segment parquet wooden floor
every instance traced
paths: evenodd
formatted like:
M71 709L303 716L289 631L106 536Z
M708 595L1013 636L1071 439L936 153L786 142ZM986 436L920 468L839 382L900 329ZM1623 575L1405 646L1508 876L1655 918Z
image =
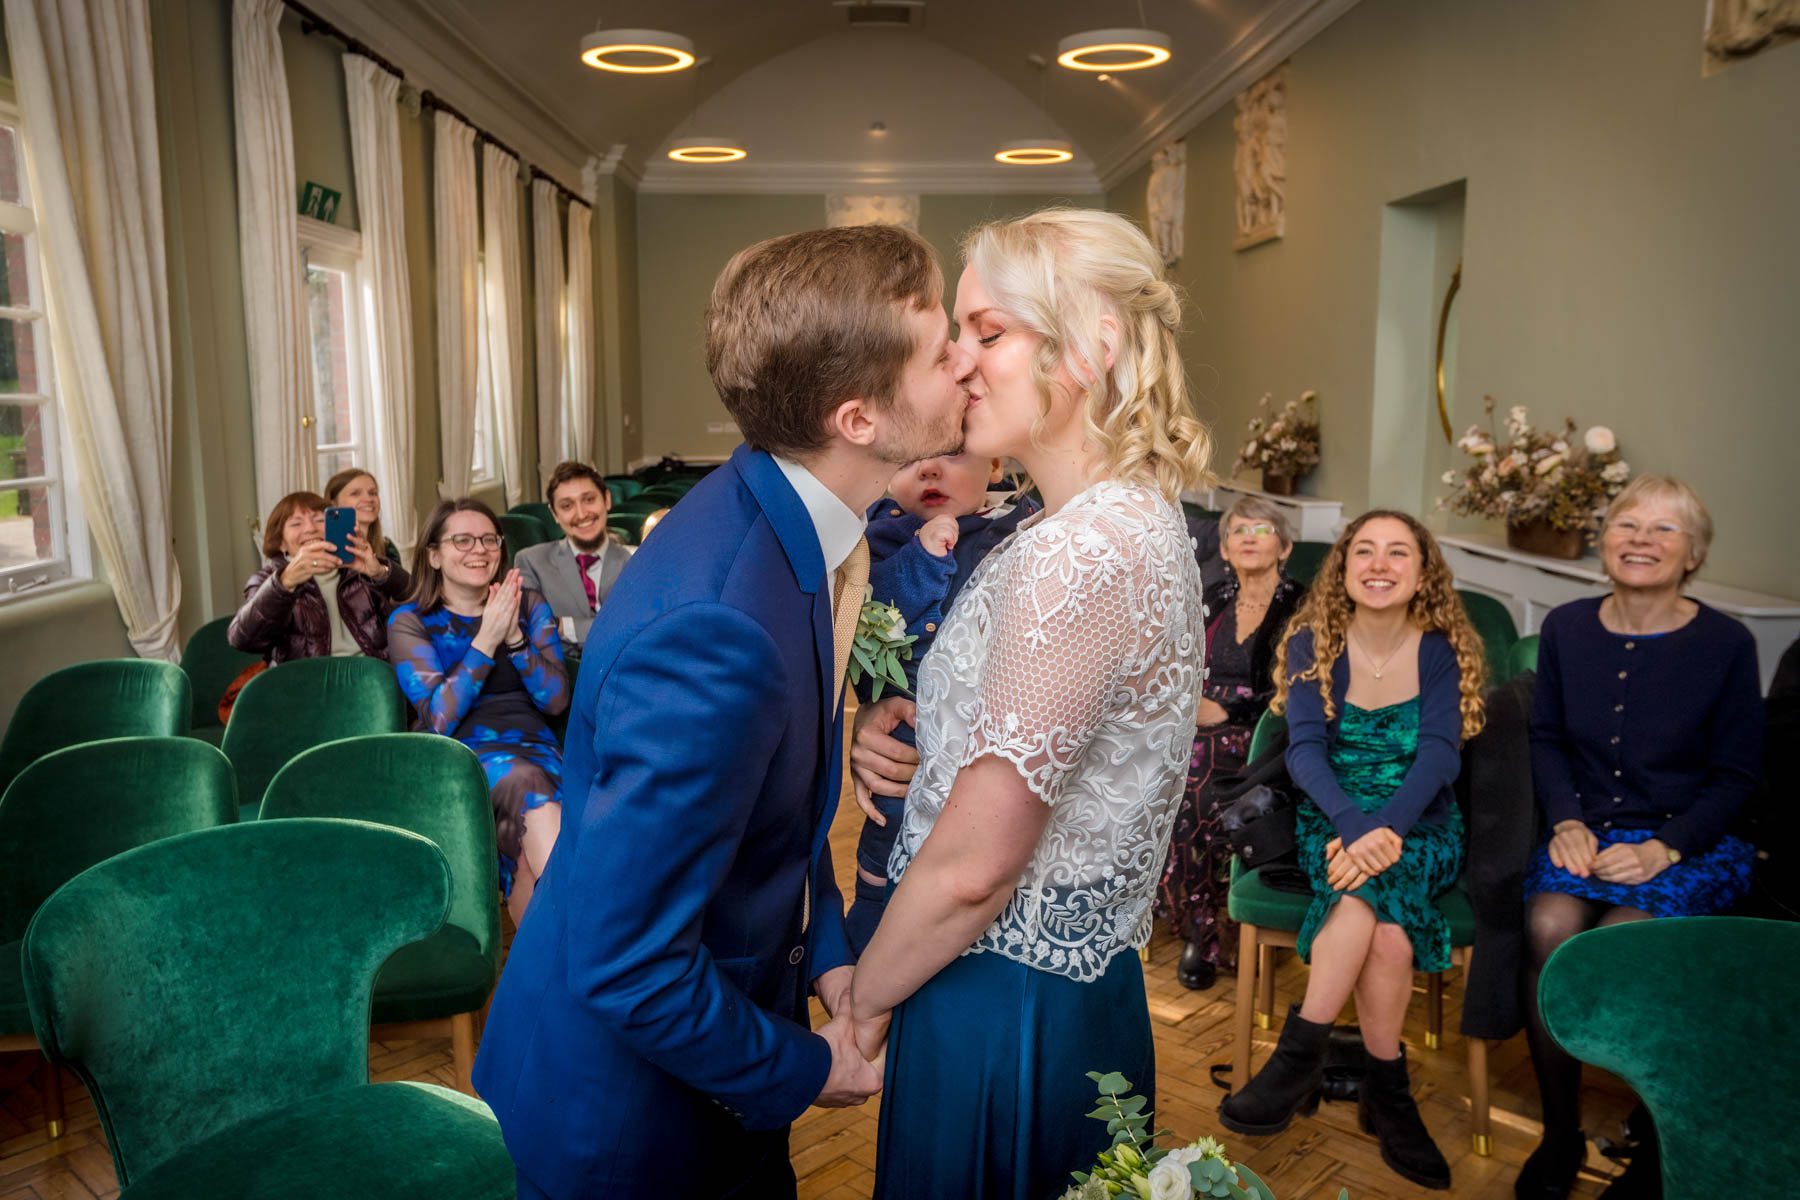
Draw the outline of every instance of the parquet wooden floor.
M1179 944L1159 930L1145 971L1158 1055L1159 1127L1171 1128L1182 1140L1208 1135L1221 1138L1230 1154L1254 1166L1281 1200L1333 1200L1344 1186L1355 1200L1441 1196L1412 1186L1385 1169L1374 1141L1357 1130L1354 1105L1330 1103L1271 1139L1249 1139L1226 1133L1216 1121L1219 1092L1207 1076L1207 1065L1228 1058L1233 995L1229 976L1205 992L1186 992L1173 978ZM1509 1200L1517 1169L1536 1141L1535 1092L1522 1037L1492 1048L1490 1060L1495 1110L1494 1156L1478 1158L1470 1150L1464 1047L1459 1036L1449 1031L1440 1050L1425 1050L1422 997L1413 1007L1406 1031L1422 1113L1453 1167L1453 1196L1489 1200ZM0 1055L0 1200L103 1200L120 1194L92 1105L74 1077L67 1077L68 1131L52 1144L44 1133L34 1055ZM795 1124L791 1145L801 1200L862 1200L870 1195L874 1176L877 1102L858 1110L810 1110ZM444 1040L372 1044L370 1070L376 1080L425 1080L451 1086L449 1042ZM1590 1130L1614 1129L1633 1102L1621 1085L1590 1070L1586 1103ZM847 797L831 834L843 891L849 896L860 813ZM1302 993L1306 969L1284 951L1278 977L1277 1012ZM1590 1151L1590 1166L1575 1194L1597 1195L1611 1166ZM1460 1014L1461 984L1455 976L1446 998L1445 1030L1454 1031ZM1259 1060L1275 1035L1259 1033Z

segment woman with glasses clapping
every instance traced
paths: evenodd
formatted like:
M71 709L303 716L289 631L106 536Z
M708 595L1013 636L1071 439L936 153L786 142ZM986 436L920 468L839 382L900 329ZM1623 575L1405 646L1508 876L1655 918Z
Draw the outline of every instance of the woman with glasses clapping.
M1235 926L1226 915L1230 847L1220 828L1216 802L1216 781L1244 766L1252 731L1274 693L1272 668L1277 644L1306 590L1282 572L1294 543L1282 511L1258 497L1244 496L1231 506L1220 522L1220 555L1229 568L1226 577L1206 588L1208 674L1198 709L1192 755L1157 902L1157 912L1187 944L1177 966L1177 979L1190 990L1211 987L1221 966L1231 968L1237 947Z
M416 710L419 729L454 737L476 752L488 777L497 827L500 884L516 926L522 918L560 828L561 750L547 719L567 710L569 689L555 618L541 594L521 588L518 570L508 570L497 518L480 500L441 501L431 513L413 563L413 597L390 616L388 627L389 654L402 690Z

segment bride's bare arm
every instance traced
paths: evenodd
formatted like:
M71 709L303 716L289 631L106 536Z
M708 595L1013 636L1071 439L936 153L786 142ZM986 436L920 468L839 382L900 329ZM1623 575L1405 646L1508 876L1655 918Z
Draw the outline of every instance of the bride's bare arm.
M1052 807L1033 792L1011 762L988 754L959 771L942 813L903 875L872 940L854 971L851 1009L858 1024L858 1041L865 1053L872 1054L884 1039L888 1013L977 940L1004 908L1014 892L1048 825Z

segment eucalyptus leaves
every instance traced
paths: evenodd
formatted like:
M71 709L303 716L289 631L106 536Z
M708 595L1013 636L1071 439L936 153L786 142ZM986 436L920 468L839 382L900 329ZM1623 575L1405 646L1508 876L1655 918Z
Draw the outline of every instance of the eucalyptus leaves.
M912 658L912 646L917 639L907 634L905 617L892 605L865 598L858 620L851 648L848 676L851 685L859 684L866 673L873 679L871 700L880 698L885 687L891 685L902 693L910 691L906 676L900 664Z
M1107 1200L1122 1196L1136 1200L1192 1200L1197 1197L1237 1200L1275 1200L1271 1191L1246 1165L1230 1163L1220 1143L1208 1137L1171 1151L1156 1147L1153 1140L1169 1131L1146 1134L1150 1120L1145 1097L1125 1094L1131 1085L1119 1072L1088 1072L1100 1092L1097 1107L1087 1116L1105 1122L1113 1141L1110 1149L1101 1152L1093 1172L1073 1172L1076 1182L1059 1200ZM1348 1200L1348 1191L1340 1191L1338 1200Z

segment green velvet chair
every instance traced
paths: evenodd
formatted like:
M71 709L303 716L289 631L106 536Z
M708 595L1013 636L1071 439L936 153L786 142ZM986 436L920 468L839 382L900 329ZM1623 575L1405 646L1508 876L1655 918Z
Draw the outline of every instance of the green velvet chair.
M245 668L261 660L259 655L238 650L230 645L226 636L232 616L218 618L201 626L187 641L180 666L188 678L192 692L190 735L217 746L223 737L224 727L217 715L218 704L228 686Z
M369 1196L448 1200L514 1196L514 1172L495 1120L480 1101L423 1082L369 1084L368 1015L376 972L394 952L437 931L450 904L451 878L443 855L427 838L365 822L307 819L241 824L183 834L112 857L65 885L42 906L27 931L23 950L27 993L35 1033L52 1058L73 1068L92 1091L124 1199L155 1200L208 1196L258 1199Z
M294 756L317 745L357 735L402 732L404 708L392 667L383 660L357 656L303 659L281 664L254 677L237 696L221 746L236 772L241 821L254 820L269 782Z
M665 501L641 494L628 499L620 501L613 506L609 515L609 520L615 520L622 516L634 514L645 515L667 505Z
M1285 567L1285 573L1297 582L1310 585L1331 548L1331 543L1295 541Z
M180 833L236 822L235 784L229 762L216 747L182 737L129 737L84 743L51 752L25 768L0 797L0 1053L38 1050L26 1007L20 947L32 915L57 888L92 865L130 848ZM44 1108L50 1137L62 1136L63 1112L59 1070L45 1060L43 1075Z
M643 523L654 509L644 512L628 512L622 513L616 510L608 516L608 527L618 533L631 545L636 546L641 542Z
M22 697L0 744L0 792L30 763L55 750L85 742L128 736L178 736L187 733L192 709L191 688L181 668L170 662L141 659L115 659L85 662L55 671L34 683Z
M1512 675L1510 653L1519 636L1516 625L1510 611L1503 602L1488 594L1457 588L1457 593L1473 626L1483 640L1489 687L1507 681Z
M1509 651L1508 678L1515 677L1528 671L1536 672L1540 637L1536 633L1519 638Z
M515 556L525 549L555 540L549 531L533 516L510 512L499 515L500 529L505 541L505 547L509 556Z
M451 907L444 927L430 937L402 948L382 967L375 984L372 1017L379 1040L450 1037L458 1088L473 1095L470 1077L475 1045L474 1016L486 1003L499 974L500 927L495 829L486 777L474 752L453 739L425 733L399 733L348 738L306 750L287 764L269 785L259 819L340 816L394 826L428 837L444 852L452 875Z
M673 505L683 499L691 487L691 483L666 483L647 488L633 500L640 504L652 500L657 501L659 507Z
M610 475L605 477L605 484L614 503L633 497L642 491L645 485L639 480L627 475Z
M1800 1172L1800 1056L1800 1015L1792 1004L1800 954L1800 923L1736 917L1692 917L1649 920L1590 930L1570 938L1554 951L1541 972L1538 999L1547 1030L1573 1056L1615 1074L1632 1087L1653 1117L1659 1143L1665 1197L1785 1198L1793 1195Z
M537 520L542 528L549 534L549 540L559 540L563 535L563 531L550 505L541 501L520 503L508 509L508 513L528 516Z
M1232 860L1227 913L1240 926L1232 1072L1236 1087L1251 1078L1254 1026L1267 1030L1273 1026L1276 949L1294 947L1311 897L1270 886L1263 878L1263 867L1243 873L1235 855ZM1486 1041L1466 1037L1473 1148L1480 1157L1492 1154L1491 1123ZM1462 967L1466 979L1474 941L1475 915L1461 879L1435 902L1450 923L1453 966ZM1427 1048L1438 1049L1442 1041L1444 972L1427 974ZM1253 731L1246 761L1255 761L1286 726L1285 718L1266 711Z
M1218 521L1222 514L1220 510L1209 509L1199 504L1183 500L1182 506L1186 515L1198 519Z

